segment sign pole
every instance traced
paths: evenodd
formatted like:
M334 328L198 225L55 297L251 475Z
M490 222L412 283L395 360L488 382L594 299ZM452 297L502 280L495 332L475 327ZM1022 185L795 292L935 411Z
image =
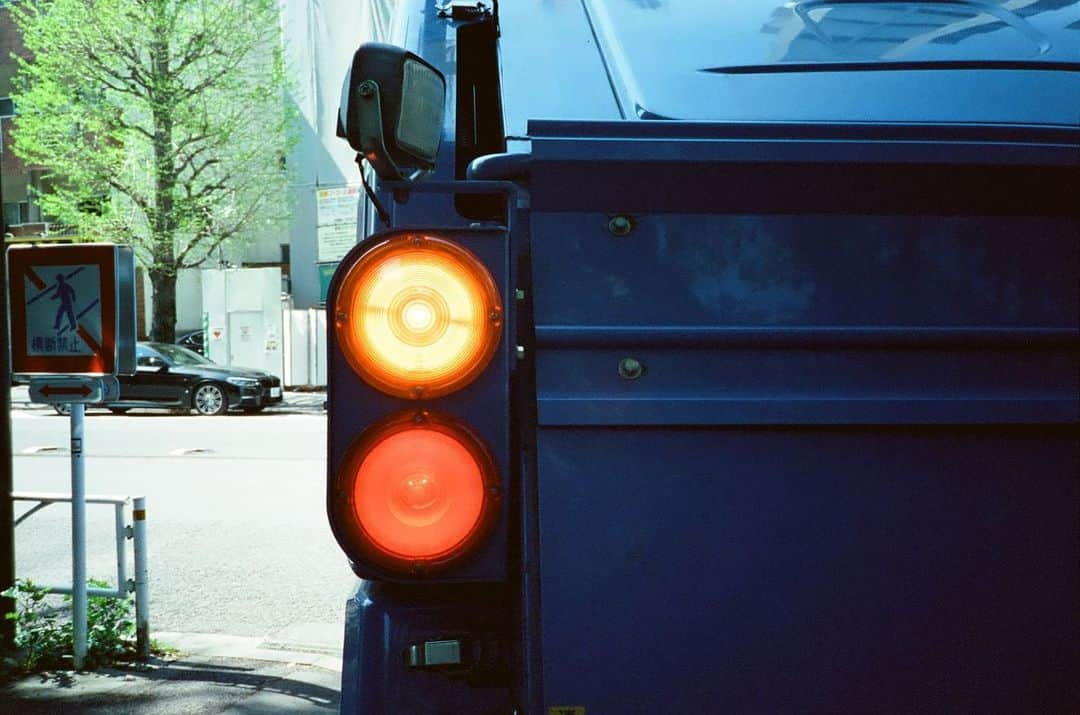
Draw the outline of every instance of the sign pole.
M70 405L70 440L72 492L73 602L74 669L82 670L87 651L87 586L86 563L86 506L85 469L83 449L84 417L85 405L79 401Z
M0 592L15 585L14 507L10 494L13 490L13 469L11 433L10 392L10 372L7 297L7 271L6 244L0 247L0 338L4 342L0 349ZM0 622L0 654L15 650L15 621L4 618ZM0 615L16 611L15 598L0 597ZM6 226L0 216L0 230L6 231Z

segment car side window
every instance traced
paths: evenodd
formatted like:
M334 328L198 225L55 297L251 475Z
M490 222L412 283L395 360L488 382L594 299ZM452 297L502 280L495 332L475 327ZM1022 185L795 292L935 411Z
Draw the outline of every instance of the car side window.
M136 350L136 366L153 366L152 359L154 356L151 352L145 349L137 347Z

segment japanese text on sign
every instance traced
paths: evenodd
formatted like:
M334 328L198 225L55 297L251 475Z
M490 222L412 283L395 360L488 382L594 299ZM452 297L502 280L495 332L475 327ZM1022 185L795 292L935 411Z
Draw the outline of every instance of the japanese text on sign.
M360 188L354 186L322 189L316 190L317 214L317 238L318 260L322 262L335 261L343 257L356 242L357 214Z

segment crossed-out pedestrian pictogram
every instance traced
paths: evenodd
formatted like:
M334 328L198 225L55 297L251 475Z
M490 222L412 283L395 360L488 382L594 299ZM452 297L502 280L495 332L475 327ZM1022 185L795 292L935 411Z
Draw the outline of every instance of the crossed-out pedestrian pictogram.
M28 327L29 353L35 355L65 355L100 354L100 304L98 267L94 265L49 266L47 271L39 266L40 273L28 267L24 275L28 283L26 309ZM52 279L47 282L41 274Z

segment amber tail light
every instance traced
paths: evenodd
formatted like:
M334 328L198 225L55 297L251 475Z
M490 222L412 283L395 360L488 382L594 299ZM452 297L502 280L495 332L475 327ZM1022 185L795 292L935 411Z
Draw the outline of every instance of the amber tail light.
M370 385L388 394L411 399L433 399L464 387L482 373L497 349L502 329L503 309L497 287L488 269L467 249L437 237L416 234L393 237L368 250L348 271L342 281L334 306L335 327L343 354L354 371Z

